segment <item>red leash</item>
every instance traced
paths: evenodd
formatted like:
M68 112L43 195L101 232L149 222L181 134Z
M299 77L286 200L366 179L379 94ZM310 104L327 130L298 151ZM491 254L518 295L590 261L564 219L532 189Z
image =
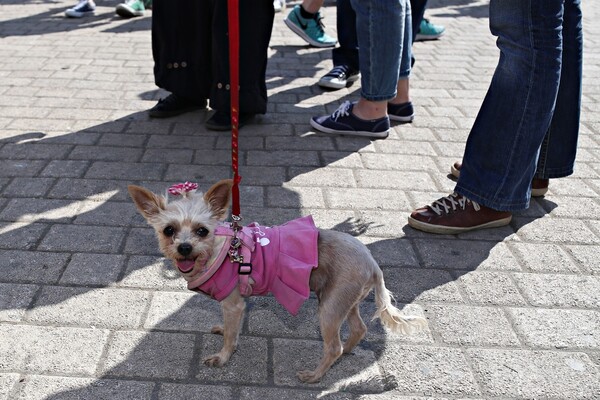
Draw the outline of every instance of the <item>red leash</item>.
M232 136L232 167L234 176L232 190L232 216L234 223L234 227L241 219L240 212L239 185L241 178L238 172L238 141L239 119L239 22L239 0L228 0L229 53L230 81L230 98L231 114Z

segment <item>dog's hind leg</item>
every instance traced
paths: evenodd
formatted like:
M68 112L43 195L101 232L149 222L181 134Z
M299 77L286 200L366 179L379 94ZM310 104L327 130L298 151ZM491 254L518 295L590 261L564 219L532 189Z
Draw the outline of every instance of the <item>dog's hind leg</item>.
M237 287L230 295L221 302L224 324L222 330L218 326L212 328L211 333L223 334L223 346L220 352L212 355L204 359L204 363L209 366L223 366L229 359L235 350L237 343L241 322L245 309L245 302L238 290Z
M323 339L323 355L319 365L314 371L300 371L297 375L301 381L308 383L318 382L321 378L343 353L343 348L340 336L340 329L343 322L352 308L360 301L360 296L352 296L348 294L362 293L361 286L354 287L340 286L335 287L323 296L319 308L319 317L321 332Z
M350 331L350 335L345 342L343 348L343 353L346 354L350 353L353 349L364 337L367 331L367 328L362 319L360 315L359 308L359 302L351 309L348 315L347 320Z

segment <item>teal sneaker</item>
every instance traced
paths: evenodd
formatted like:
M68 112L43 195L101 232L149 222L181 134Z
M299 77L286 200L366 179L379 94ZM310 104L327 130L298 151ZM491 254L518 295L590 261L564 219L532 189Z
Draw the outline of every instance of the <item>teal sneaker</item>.
M284 21L289 28L312 46L321 48L328 47L333 47L337 43L336 39L329 36L324 32L324 27L321 21L323 19L319 11L317 13L314 19L306 19L302 17L300 10L300 5L296 5L292 10Z
M416 36L415 41L419 41L434 40L439 38L443 35L445 31L445 27L440 25L436 25L432 23L427 19L424 18L420 24L419 31Z
M124 3L118 4L115 11L120 16L124 18L130 18L138 16L143 16L145 12L146 8L151 8L152 1L134 0L128 0Z

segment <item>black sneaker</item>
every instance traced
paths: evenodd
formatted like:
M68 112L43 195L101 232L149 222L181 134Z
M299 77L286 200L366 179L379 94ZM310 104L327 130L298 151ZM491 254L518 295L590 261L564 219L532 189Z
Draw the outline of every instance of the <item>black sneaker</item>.
M325 88L337 89L341 89L347 87L349 83L356 81L359 77L359 72L350 68L349 66L345 65L336 66L318 81L318 85Z
M399 104L394 104L388 103L387 110L390 120L398 121L403 122L409 122L413 121L414 117L414 111L412 103L410 101L405 103Z
M206 128L211 130L220 131L227 131L232 129L231 122L231 117L230 113L222 111L216 111L205 123ZM247 113L239 113L239 120L238 129L241 128L252 120L255 114Z
M203 103L199 104L178 96L171 94L167 97L159 100L157 104L149 110L149 116L155 118L166 118L175 116L192 111L206 108L207 102L205 99Z
M390 124L388 116L372 120L364 120L359 118L352 114L353 103L346 101L330 116L313 117L310 122L312 127L322 132L328 133L349 135L376 138L386 138L389 132Z

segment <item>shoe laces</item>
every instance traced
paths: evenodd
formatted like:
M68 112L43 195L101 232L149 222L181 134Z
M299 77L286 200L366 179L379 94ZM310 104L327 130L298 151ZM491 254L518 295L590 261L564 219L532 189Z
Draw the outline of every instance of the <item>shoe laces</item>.
M465 209L467 204L471 203L475 211L479 211L481 207L477 202L468 199L455 192L447 196L439 199L434 202L434 203L428 207L433 211L439 216L443 213L448 214L450 210L455 211L458 207L463 210Z
M344 75L348 75L349 68L345 65L337 65L339 66L335 66L327 75L331 76L340 77Z
M331 118L336 122L338 118L350 115L350 110L352 107L352 103L349 101L345 101L336 111L335 110L331 116Z

